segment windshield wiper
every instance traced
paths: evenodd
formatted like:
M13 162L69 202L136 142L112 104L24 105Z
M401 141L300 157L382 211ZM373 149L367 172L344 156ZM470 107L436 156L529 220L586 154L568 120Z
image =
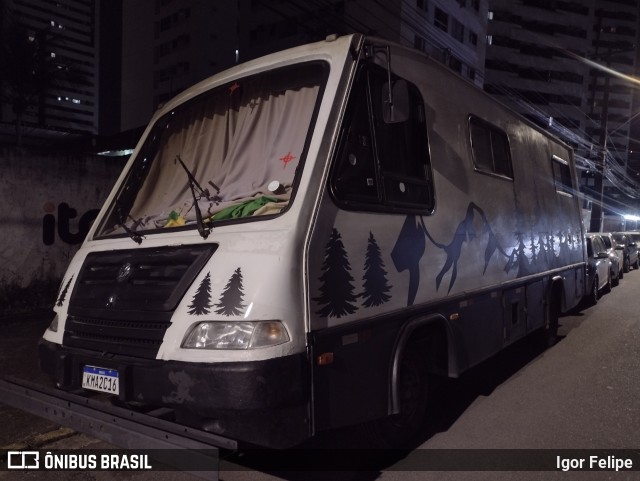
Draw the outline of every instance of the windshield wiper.
M203 220L201 211L198 204L198 200L203 197L208 199L210 198L210 194L208 190L202 188L186 165L183 162L179 154L176 157L187 174L189 183L189 185L193 200L196 214L197 228L199 233L203 239L207 238L210 232L210 229L206 227ZM199 198L196 194L196 187L200 196Z
M138 234L126 225L126 219L122 212L120 203L116 200L116 208L120 225L131 238L133 240L138 244L141 244L143 237Z

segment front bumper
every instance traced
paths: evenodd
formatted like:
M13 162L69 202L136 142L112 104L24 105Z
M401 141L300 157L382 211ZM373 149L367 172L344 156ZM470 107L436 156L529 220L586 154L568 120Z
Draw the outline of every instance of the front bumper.
M200 428L242 442L276 448L290 447L310 437L309 406L310 377L308 363L304 353L262 361L217 363L194 363L175 361L148 360L122 356L103 357L99 352L68 348L41 339L39 346L40 368L52 377L58 388L73 391L81 389L83 365L89 365L118 370L120 379L119 402L174 408L178 422Z

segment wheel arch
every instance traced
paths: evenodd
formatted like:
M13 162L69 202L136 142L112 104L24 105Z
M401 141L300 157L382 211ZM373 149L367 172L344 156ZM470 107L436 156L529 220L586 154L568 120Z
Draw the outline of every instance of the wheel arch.
M399 398L398 385L399 367L406 348L412 343L425 342L425 360L428 372L442 375L457 371L457 365L456 356L448 321L442 314L435 313L428 315L410 319L404 323L399 332L393 347L389 375L389 404L388 415L399 414Z

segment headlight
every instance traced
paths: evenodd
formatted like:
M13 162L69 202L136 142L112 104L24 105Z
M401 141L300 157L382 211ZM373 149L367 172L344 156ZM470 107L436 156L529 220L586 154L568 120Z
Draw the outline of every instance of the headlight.
M259 348L281 344L290 340L284 325L278 321L238 322L213 321L199 323L189 332L182 344L182 348L193 349L250 349Z
M47 329L53 332L57 332L58 330L58 316L56 313L51 323Z

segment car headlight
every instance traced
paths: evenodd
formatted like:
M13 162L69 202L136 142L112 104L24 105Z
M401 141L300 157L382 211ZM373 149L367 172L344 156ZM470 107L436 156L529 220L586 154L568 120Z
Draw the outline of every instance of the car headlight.
M252 349L272 346L284 343L290 340L289 336L283 324L279 321L237 322L212 321L208 322L201 322L193 327L186 337L182 344L183 349Z

